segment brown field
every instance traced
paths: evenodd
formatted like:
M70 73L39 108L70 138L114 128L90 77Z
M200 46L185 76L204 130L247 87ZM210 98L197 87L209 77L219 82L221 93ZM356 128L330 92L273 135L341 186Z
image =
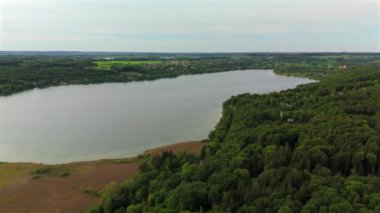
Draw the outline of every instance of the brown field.
M157 155L162 153L162 152L170 150L174 153L186 152L191 153L197 155L201 152L201 150L204 145L204 143L197 141L188 141L190 142L186 142L178 143L174 144L160 147L148 150L145 151L145 154L153 155Z
M142 160L137 158L126 159L103 160L84 162L79 162L57 165L47 165L28 163L0 163L0 212L36 212L40 213L47 212L51 213L60 212L85 212L92 205L97 203L102 199L95 194L101 191L107 184L113 181L120 182L127 178L130 178L138 174L138 168ZM204 143L194 141L165 146L146 151L145 154L156 155L161 153L167 150L171 150L175 153L186 151L195 154L199 154ZM36 174L35 170L43 167L49 167L49 170L40 174Z

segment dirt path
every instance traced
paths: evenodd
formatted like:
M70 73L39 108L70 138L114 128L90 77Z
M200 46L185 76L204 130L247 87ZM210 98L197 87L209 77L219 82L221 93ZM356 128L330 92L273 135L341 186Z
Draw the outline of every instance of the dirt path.
M66 164L49 166L54 171L66 171L69 175L57 175L53 172L44 173L39 175L32 174L32 171L45 166L40 164L18 163L10 163L0 164L0 181L4 186L0 185L0 212L31 212L42 213L47 212L51 213L60 212L85 212L90 206L99 202L101 198L93 193L87 193L84 191L99 192L109 183L113 181L122 181L127 178L130 178L138 174L138 168L142 160L135 158L133 159L103 160L86 162L81 162ZM169 149L176 153L186 151L196 154L198 154L205 143L197 142L186 142L145 151L148 154L155 155Z

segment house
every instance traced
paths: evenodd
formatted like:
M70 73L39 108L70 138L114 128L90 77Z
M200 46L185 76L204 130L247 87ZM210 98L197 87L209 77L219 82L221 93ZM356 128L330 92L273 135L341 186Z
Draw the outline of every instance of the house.
M288 118L287 121L289 123L293 123L294 121L294 119L292 118Z
M347 69L347 65L341 65L340 64L339 69Z

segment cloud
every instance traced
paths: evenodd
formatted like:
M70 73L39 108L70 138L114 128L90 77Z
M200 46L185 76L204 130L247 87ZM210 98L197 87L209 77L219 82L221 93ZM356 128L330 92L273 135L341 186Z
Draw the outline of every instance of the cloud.
M84 0L2 0L3 9L0 16L2 24L0 38L3 42L1 49L96 50L141 51L184 51L188 50L207 51L237 51L241 49L253 51L278 51L280 46L282 51L307 50L313 50L323 47L327 50L336 50L379 51L379 3L375 0L315 0L311 1L297 0L290 1L280 0L171 0L110 0L106 1ZM319 38L329 38L334 41L325 46ZM344 38L365 41L362 43L346 42ZM101 45L95 45L101 41L108 41Z

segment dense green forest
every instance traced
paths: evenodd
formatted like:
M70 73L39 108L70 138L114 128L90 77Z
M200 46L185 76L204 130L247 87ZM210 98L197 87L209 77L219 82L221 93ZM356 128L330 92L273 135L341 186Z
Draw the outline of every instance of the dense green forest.
M277 74L307 77L315 79L321 79L327 74L357 65L380 62L380 54L372 53L332 53L326 54L312 53L274 53L196 54L153 54L89 53L57 53L0 52L0 95L7 95L34 88L72 84L84 84L110 82L122 82L150 80L173 77L186 74L195 74L247 69L273 69Z
M299 212L309 213L318 212L380 212L380 65L369 65L353 67L332 73L319 82L300 86L289 90L262 95L252 94L244 94L228 99L223 106L223 115L216 127L210 134L208 144L199 157L187 154L174 155L170 151L155 157L149 157L141 167L141 174L134 179L128 180L121 184L111 184L104 193L102 203L89 212L239 212L243 213L264 212L278 212L282 213Z

